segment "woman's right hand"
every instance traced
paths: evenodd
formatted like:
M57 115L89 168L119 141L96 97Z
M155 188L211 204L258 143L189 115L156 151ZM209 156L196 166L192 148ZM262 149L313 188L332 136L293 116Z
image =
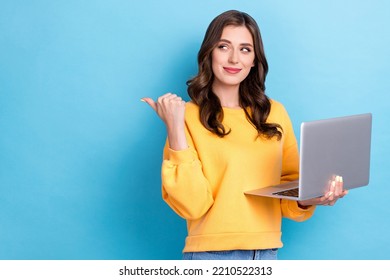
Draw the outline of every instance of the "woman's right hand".
M158 115L162 119L166 126L167 130L169 145L171 149L176 150L183 150L188 148L188 146L185 134L185 101L180 97L175 94L168 93L159 97L156 103L152 98L146 97L140 100L147 103Z
M147 97L140 99L150 105L158 115L163 121L167 127L167 128L182 127L184 128L185 103L185 101L180 97L175 94L169 93L162 95L158 99L156 103L152 98Z

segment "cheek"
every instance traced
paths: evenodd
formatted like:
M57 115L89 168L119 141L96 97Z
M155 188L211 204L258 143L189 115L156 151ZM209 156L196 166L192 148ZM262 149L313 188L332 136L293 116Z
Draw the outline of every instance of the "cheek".
M225 59L223 55L219 54L217 55L212 55L211 66L214 73L217 73L221 71L221 64L222 66L225 62Z
M252 57L246 57L244 61L243 62L246 67L253 67L255 64L255 58L251 56Z
M216 59L215 55L212 55L211 60L211 66L214 72L216 67L218 63L217 57Z
M224 55L215 51L212 54L212 65L222 64L220 63L223 61L224 57Z
M212 69L215 69L216 65L220 64L219 63L218 60L216 56L212 55L211 63Z

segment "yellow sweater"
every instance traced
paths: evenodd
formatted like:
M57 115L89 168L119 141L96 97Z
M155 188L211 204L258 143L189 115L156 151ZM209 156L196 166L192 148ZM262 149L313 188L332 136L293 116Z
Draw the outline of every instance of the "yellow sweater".
M162 166L162 192L163 198L176 213L187 220L188 235L183 252L231 250L243 249L241 250L276 248L282 247L281 236L281 228L282 216L297 221L303 221L311 217L314 211L314 206L304 210L298 207L297 202L277 199L245 195L244 191L281 182L294 180L298 178L299 159L297 143L289 116L281 103L271 100L271 111L267 122L279 123L283 129L283 136L281 140L260 138L256 138L257 132L247 119L243 110L224 108L224 118L223 123L226 129L231 129L230 135L220 138L203 127L199 119L199 110L198 106L190 102L186 104L186 135L189 146L187 150L177 151L171 150L167 144L164 150L164 158Z

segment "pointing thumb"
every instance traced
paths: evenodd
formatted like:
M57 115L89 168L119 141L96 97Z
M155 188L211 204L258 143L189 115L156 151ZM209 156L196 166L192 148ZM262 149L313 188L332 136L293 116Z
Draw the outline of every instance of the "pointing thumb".
M141 98L141 101L147 103L151 108L152 106L153 110L157 112L157 106L155 101L151 98L145 97L146 98Z

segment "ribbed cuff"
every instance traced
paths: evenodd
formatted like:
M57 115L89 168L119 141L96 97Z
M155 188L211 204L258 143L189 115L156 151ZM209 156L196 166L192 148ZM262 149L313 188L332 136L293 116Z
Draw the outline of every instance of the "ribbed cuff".
M176 164L191 162L195 160L193 149L189 148L182 150L179 151L173 150L169 148L168 151L168 159L171 163Z
M298 215L302 213L303 212L308 212L312 211L315 207L316 206L309 206L305 209L304 209L300 207L299 206L297 201L288 201L288 207L290 211L297 214Z

